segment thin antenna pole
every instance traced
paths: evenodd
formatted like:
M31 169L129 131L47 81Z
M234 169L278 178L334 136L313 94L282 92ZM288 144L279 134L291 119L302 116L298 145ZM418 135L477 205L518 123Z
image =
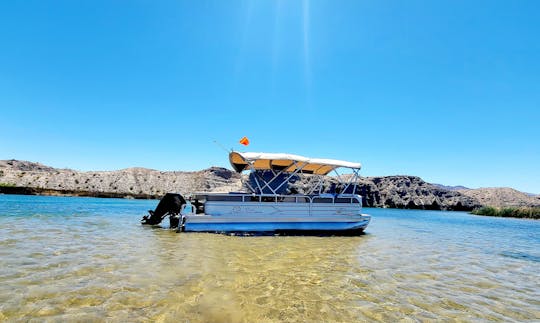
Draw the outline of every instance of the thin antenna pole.
M212 141L219 147L224 150L224 151L228 153L233 151L232 147L230 150L230 151L226 149L223 145L216 140Z

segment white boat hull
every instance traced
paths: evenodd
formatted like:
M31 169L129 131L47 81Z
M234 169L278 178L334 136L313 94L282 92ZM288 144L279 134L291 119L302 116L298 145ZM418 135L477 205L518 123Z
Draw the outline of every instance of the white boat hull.
M284 216L271 218L258 216L222 216L200 215L188 215L185 220L184 227L184 231L189 232L265 232L288 231L314 231L345 232L350 231L359 232L363 231L369 223L371 218L369 215L361 214L363 215L345 216L320 216L288 217Z

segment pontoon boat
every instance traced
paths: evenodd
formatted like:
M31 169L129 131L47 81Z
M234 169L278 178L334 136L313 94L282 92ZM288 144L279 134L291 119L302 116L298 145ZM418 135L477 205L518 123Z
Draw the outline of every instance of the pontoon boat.
M171 226L177 227L178 231L193 232L268 232L277 233L284 232L301 233L320 232L342 234L354 234L363 232L370 221L370 216L362 213L362 198L355 193L361 164L330 159L314 159L295 155L279 153L253 153L232 151L229 155L231 166L237 172L249 172L245 186L249 192L213 193L194 193L187 201L179 194L168 193L161 201L155 211L150 211L150 216L143 217L142 224L154 224L161 222L167 215L171 215ZM329 188L323 177L335 173L335 183ZM349 174L339 173L338 169L349 169Z

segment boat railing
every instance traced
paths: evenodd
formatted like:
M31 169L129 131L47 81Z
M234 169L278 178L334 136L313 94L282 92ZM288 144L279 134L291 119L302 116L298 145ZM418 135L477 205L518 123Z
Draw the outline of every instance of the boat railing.
M328 194L306 195L288 195L266 194L241 194L237 193L233 194L229 194L223 193L224 194L214 193L210 194L206 193L207 194L197 194L199 199L204 199L209 202L256 202L260 203L264 202L287 203L305 203L316 204L320 203L337 204L361 204L362 200L362 196L355 194Z

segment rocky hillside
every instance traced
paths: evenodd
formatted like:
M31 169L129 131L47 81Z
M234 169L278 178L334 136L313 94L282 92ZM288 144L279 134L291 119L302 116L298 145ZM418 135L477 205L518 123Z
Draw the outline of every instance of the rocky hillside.
M58 169L32 162L13 160L2 160L0 164L0 192L11 193L98 196L143 198L158 198L167 192L178 192L185 195L194 192L218 192L239 191L243 189L240 175L227 169L214 167L202 171L190 172L175 171L167 172L142 168L132 168L115 171L101 171L81 172L69 169ZM524 193L509 189L454 190L438 185L427 183L415 176L387 176L385 177L362 177L358 183L357 192L364 197L364 206L399 208L461 210L469 210L482 205L496 205L495 201L508 205L540 205L539 197L529 197L527 204L522 204ZM301 189L309 178L304 178L296 185ZM328 188L334 179L330 178L323 185Z
M413 176L388 176L384 177L370 177L362 178L360 182L360 195L364 196L367 205L377 207L406 208L412 209L453 210L471 210L481 205L476 200L453 190L444 189L432 184L425 182L421 178Z
M157 198L168 192L178 192L185 194L195 191L199 192L212 191L225 192L233 190L238 190L241 186L240 175L223 168L212 168L195 172L166 172L142 168L131 168L115 171L99 171L83 172L67 169L56 169L37 163L13 160L0 161L0 182L4 186L11 186L35 188L38 192L42 190L50 195L53 191L61 195L64 190L71 195L85 195L108 196L102 193L115 193L110 196L140 197L145 198L152 197ZM84 194L76 194L80 191Z
M415 209L448 210L471 210L481 205L476 200L452 190L445 189L433 184L427 183L420 178L415 176L399 176L371 177L361 177L358 182L356 192L364 197L363 202L364 206ZM311 179L308 175L303 177L299 182L292 185L295 191L305 193L308 186L306 183L317 179ZM332 184L332 182L337 183L337 179L330 177L326 177L323 183L324 190L328 191ZM347 180L345 176L343 178Z
M459 190L458 192L477 201L482 205L486 205L499 207L512 206L522 207L525 206L529 207L536 206L540 206L540 196L536 195L536 196L521 192L511 188L506 188L491 188L469 189Z

